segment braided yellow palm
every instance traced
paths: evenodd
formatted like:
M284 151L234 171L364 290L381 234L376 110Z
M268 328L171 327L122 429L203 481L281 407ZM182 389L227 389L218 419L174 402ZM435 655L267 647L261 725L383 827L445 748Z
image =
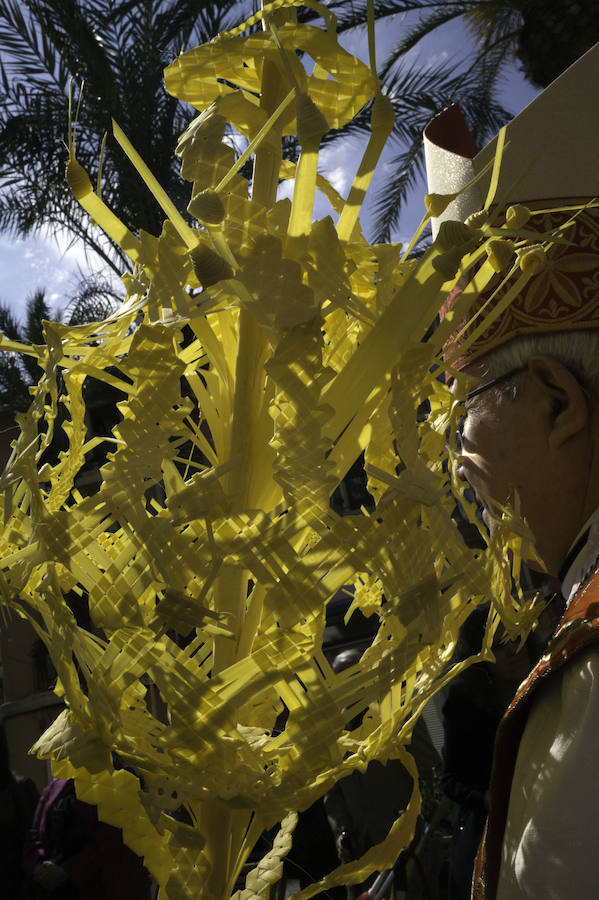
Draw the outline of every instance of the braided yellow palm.
M460 401L438 380L440 351L453 326L445 321L427 342L422 341L460 267L482 263L475 283L460 300L463 311L498 268L512 265L519 240L507 245L498 221L447 230L417 265L401 257L399 245L369 245L362 235L357 213L393 120L390 107L369 67L339 47L330 11L310 3L325 16L325 30L295 23L295 0L276 0L255 18L264 28L247 36L247 24L179 57L166 71L166 89L202 111L178 141L183 177L191 182L192 227L184 221L115 124L117 138L166 212L161 237L131 234L97 197L71 143L67 178L80 203L131 258L125 303L109 320L73 328L46 323L44 346L26 347L3 340L2 349L35 354L43 372L1 482L3 495L1 602L27 618L51 651L66 709L35 747L61 777L74 777L78 796L98 805L100 817L123 828L125 840L145 861L168 900L264 897L279 876L296 817L341 777L378 759L400 758L416 780L412 800L383 843L297 896L306 899L325 886L358 881L390 863L410 840L419 806L416 770L405 746L425 702L457 672L451 662L458 628L476 605L493 596L512 634L524 634L533 614L522 598L510 596L511 572L504 549L507 540L517 567L527 530L508 531L507 521L486 553L467 548L454 522L456 454L447 438L460 412ZM326 603L342 586L354 586L353 607L379 618L377 636L359 663L335 675L322 650ZM342 125L372 99L372 136L345 201L317 171L322 133ZM330 494L362 450L376 512L341 518L330 509ZM112 433L87 439L83 385L91 377L119 389L124 395ZM101 439L111 447L97 492L85 497L77 483L87 455ZM282 821L274 848L235 894L238 878L259 835ZM93 630L79 627L65 599L73 591L88 600ZM297 132L303 149L297 167L281 157L281 138ZM327 194L337 216L312 221L316 188ZM231 128L250 143L238 164L228 137ZM292 200L276 198L279 181L294 178ZM69 452L47 453L60 427ZM236 171L252 156L252 188ZM488 659L496 612L492 612L483 652ZM348 730L348 720L366 709L360 728ZM431 414L419 423L415 412L426 400ZM120 755L129 769L113 770L112 751ZM309 75L295 50L316 63ZM521 255L522 280L532 276ZM184 805L188 820L170 814ZM448 198L431 197L435 209Z

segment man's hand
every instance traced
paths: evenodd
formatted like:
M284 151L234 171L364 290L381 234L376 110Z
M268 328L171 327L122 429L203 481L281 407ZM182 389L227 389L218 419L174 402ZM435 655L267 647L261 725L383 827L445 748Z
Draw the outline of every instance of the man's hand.
M38 884L48 890L51 891L68 880L68 875L61 866L50 860L45 860L37 865L33 872L33 880Z

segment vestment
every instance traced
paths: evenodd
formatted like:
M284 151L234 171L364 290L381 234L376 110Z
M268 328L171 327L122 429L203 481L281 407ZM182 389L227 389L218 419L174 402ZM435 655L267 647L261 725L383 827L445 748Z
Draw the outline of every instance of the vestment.
M578 579L571 570L566 580L574 584L565 613L545 653L519 689L498 729L490 792L490 813L475 868L472 896L475 900L537 900L567 900L597 896L597 877L593 861L596 850L596 811L599 798L599 772L595 763L599 742L599 573L597 565L599 545L595 534L582 555L582 566L588 570L590 557L594 559L593 571ZM597 531L597 513L593 530Z
M25 846L24 857L25 869L29 873L32 896L42 898L54 897L69 900L77 898L88 900L117 900L122 897L128 900L150 900L150 881L141 861L123 842L120 830L98 820L95 807L76 799L72 782L55 779L42 792ZM48 891L35 884L33 877L36 866L46 860L54 860L65 872L69 879L53 891Z

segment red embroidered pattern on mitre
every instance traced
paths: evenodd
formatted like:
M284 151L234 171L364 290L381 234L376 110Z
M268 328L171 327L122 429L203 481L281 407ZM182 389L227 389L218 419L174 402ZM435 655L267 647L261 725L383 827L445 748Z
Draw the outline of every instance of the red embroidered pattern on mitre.
M599 642L599 572L596 572L588 583L579 590L568 607L545 653L519 688L500 724L496 738L490 788L490 810L475 864L472 885L472 900L495 900L499 876L503 839L507 818L511 788L519 746L525 727L533 697L539 685L556 672L573 656L593 642Z
M468 320L486 301L501 282L503 276L496 275L475 302L468 315L456 327L451 338L446 342L445 351L454 368L460 369L516 337L525 335L599 328L599 209L594 207L582 210L575 215L574 223L562 231L568 244L553 243L546 246L547 263L544 269L532 277L502 314L460 356L459 349L473 329L479 326L479 319L456 340L457 336ZM525 225L526 230L538 231L541 243L545 234L549 234L573 216L573 212L555 211L537 211ZM446 315L465 286L463 279L450 294L442 310L442 316ZM498 303L520 275L519 269L498 291L493 303ZM576 201L552 201L552 206L574 205Z

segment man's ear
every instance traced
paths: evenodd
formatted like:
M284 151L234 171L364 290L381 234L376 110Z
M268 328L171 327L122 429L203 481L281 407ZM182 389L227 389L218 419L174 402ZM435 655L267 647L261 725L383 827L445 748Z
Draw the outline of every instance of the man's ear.
M551 449L557 449L583 431L589 423L589 411L586 393L578 380L567 367L552 356L534 356L529 362L529 373L537 389L545 399L550 419L549 426L548 442Z

